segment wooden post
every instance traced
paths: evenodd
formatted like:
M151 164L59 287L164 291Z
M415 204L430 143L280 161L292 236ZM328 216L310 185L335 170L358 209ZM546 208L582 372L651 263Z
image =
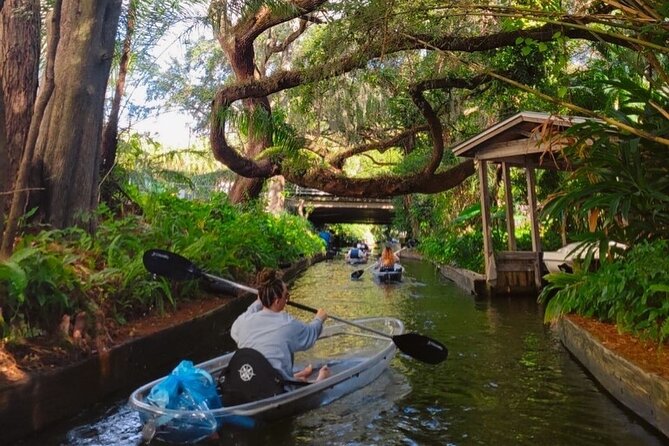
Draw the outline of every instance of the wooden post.
M561 220L560 233L562 245L563 246L567 244L567 216L566 212L563 211L561 216Z
M535 255L534 266L535 285L538 291L541 287L541 258L540 254L542 249L541 246L537 210L537 204L535 186L535 172L533 167L526 166L526 174L528 190L528 202L530 209L531 235L532 239L532 248Z
M490 214L489 191L487 172L487 162L480 159L478 169L480 185L482 222L483 231L484 256L486 279L487 282L494 285L497 279L497 274L494 256L490 224L491 217Z
M506 220L508 239L508 247L509 251L516 251L517 248L515 234L515 225L514 218L513 199L511 189L510 170L509 166L506 162L502 162L502 168L505 193Z

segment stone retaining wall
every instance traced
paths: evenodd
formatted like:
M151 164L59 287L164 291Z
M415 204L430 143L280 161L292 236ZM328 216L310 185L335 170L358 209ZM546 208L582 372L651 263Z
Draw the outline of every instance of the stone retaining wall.
M669 380L654 374L647 372L605 347L591 334L567 318L563 318L557 323L557 328L561 341L570 352L595 378L614 398L633 411L663 434L669 438Z

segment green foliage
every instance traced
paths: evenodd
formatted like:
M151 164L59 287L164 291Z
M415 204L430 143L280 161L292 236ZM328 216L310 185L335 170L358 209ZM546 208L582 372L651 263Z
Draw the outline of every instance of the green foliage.
M418 249L428 258L440 264L445 264L482 273L485 269L483 251L483 235L480 228L469 228L463 232L455 231L447 231L423 238ZM498 230L492 231L494 249L502 249L505 245L505 234Z
M540 302L547 302L545 317L548 322L566 313L575 313L585 316L616 323L619 329L649 338L661 343L669 339L669 243L666 239L653 242L643 242L632 248L624 257L611 262L604 262L597 271L592 272L577 263L573 274L563 273L551 273L545 277L549 284L543 289L539 298Z
M620 329L662 342L669 340L669 266L667 262L669 231L669 159L666 155L666 146L650 139L612 130L600 122L589 122L571 129L576 141L566 152L575 169L563 186L563 190L550 198L545 207L545 214L556 220L567 214L571 220L572 232L583 233L579 238L599 241L614 240L634 247L621 259L604 261L596 272L590 271L588 262L575 268L574 274L557 273L546 276L549 283L540 296L541 301L548 302L546 313L547 321L571 312L616 323ZM618 65L614 63L599 75L581 83L583 91L592 92L591 96L619 121L653 135L664 137L669 133L669 122L663 112L669 104L666 90L657 88L634 72L634 64ZM630 57L629 52L621 52L619 60Z
M0 263L0 304L3 309L3 315L6 320L0 327L0 333L3 337L9 333L9 324L14 324L20 332L31 334L40 334L42 328L53 326L59 322L61 315L81 305L83 300L84 286L78 279L79 269L85 268L77 254L71 250L59 248L59 239L77 239L85 246L89 240L80 230L67 230L43 233L34 238L30 237L32 241L15 250L9 259Z
M328 228L332 233L340 246L352 246L359 241L371 238L373 228L369 225L361 224L350 224L341 223L337 224L329 224Z
M481 205L477 203L466 207L451 221L451 225L435 231L420 240L419 250L429 259L438 263L445 264L478 272L484 272L483 237L481 225ZM494 227L492 231L493 243L496 249L500 249L505 242L505 234Z
M145 197L160 193L173 193L183 198L200 199L207 199L213 191L221 190L223 185L234 180L234 174L226 169L220 169L209 150L185 149L176 150L164 148L160 143L148 137L134 133L119 140L117 162L109 175L105 177L101 185L101 200L115 209L129 204L132 208L131 197L137 197L140 202Z
M277 216L264 212L259 204L253 204L241 209L230 204L224 195L214 195L206 202L182 200L166 193L137 197L144 211L144 216L118 217L102 206L98 216L99 225L94 237L81 230L43 231L23 237L10 259L0 263L0 305L5 322L0 328L2 336L53 332L64 314L74 315L84 312L99 321L110 318L120 323L152 311L162 311L175 306L178 300L194 298L201 293L198 282L171 283L161 278L153 278L142 266L142 253L155 246L183 254L199 265L215 273L246 279L262 267L278 267L323 251L323 244L305 219L288 214Z
M666 146L634 135L614 132L601 123L591 122L575 127L572 131L579 141L566 152L575 167L574 172L561 193L555 195L546 205L547 214L557 219L563 213L569 213L575 217L576 228L583 232L599 230L610 239L629 244L648 239L669 239L669 159ZM620 110L616 115L621 122L643 129L652 135L665 136L669 134L669 122L660 110L669 107L669 97L664 90L656 90L630 79L605 81L619 92Z

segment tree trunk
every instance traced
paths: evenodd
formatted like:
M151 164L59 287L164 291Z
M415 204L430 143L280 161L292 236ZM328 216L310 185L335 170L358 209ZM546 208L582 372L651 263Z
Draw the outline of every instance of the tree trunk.
M248 178L238 175L235 180L229 192L229 198L232 203L240 203L255 199L260 195L264 184L264 178ZM265 149L271 145L270 138L256 133L250 130L249 133L249 139L246 151L246 157L253 159ZM263 108L268 114L272 114L267 96L259 99L245 101L245 110L251 117L257 108ZM251 129L254 124L253 119L249 119L249 128Z
M6 258L11 254L18 229L19 218L24 213L29 194L28 189L32 164L32 158L35 151L35 145L38 135L40 123L47 105L51 97L54 87L54 63L57 45L60 37L60 15L62 3L57 1L49 13L46 21L47 33L47 49L43 82L39 90L32 117L28 134L12 196L10 212L6 221L6 226L2 234L2 242L0 246L0 258Z
M101 176L105 176L112 168L115 162L118 140L118 127L121 101L125 91L125 86L128 70L130 58L133 35L134 35L137 10L138 4L138 0L130 0L128 8L128 17L122 52L119 65L119 72L111 107L109 118L103 132L102 145L102 153Z
M268 181L268 198L267 211L273 214L281 214L285 209L284 191L285 183L285 178L279 175L272 178Z
M4 255L11 251L17 230L19 218L24 210L27 196L20 191L35 180L42 190L36 201L43 221L59 228L83 223L88 213L97 205L97 184L100 162L101 135L105 92L113 55L116 31L121 8L121 0L60 0L55 2L48 39L45 81L40 91L22 161L11 210L0 251Z
M237 175L228 195L231 202L236 204L245 202L257 198L261 192L264 184L264 180L260 178L248 178L238 175Z
M6 194L2 181L4 172L1 167L7 165L8 161L6 150L7 145L5 129L3 124L5 120L4 105L4 99L2 94L0 94L0 239L4 231ZM4 91L2 77L0 75L0 92ZM4 0L0 0L0 13L1 15L4 4ZM4 258L2 252L0 252L0 259ZM0 309L0 317L2 315Z
M92 211L97 204L97 189L101 152L101 136L105 93L113 55L116 31L122 0L100 0L93 2L82 0L64 0L62 5L60 37L54 65L54 90L41 123L32 164L40 170L40 182L44 190L39 203L45 222L60 228L82 223L86 213Z
M420 230L420 223L412 213L413 195L408 194L403 196L402 197L402 201L405 213L406 213L411 230L410 238L416 239L421 237Z
M8 163L6 149L7 145L6 140L7 140L3 123L4 121L4 100L3 95L0 94L0 166L4 166ZM7 195L9 192L4 189L4 185L0 184L0 239L4 231L6 210L5 209L7 199ZM0 91L2 91L3 85L2 77L0 77ZM0 10L2 7L2 0L0 0ZM4 258L0 251L0 259ZM0 173L4 173L4 171L0 172Z
M252 39L233 34L232 36L221 35L219 40L238 82L254 79L255 69L255 53ZM253 115L263 110L266 114L271 115L271 107L267 96L247 99L243 101L245 112L249 114L247 147L245 153L246 157L253 159L265 149L271 145L271 139L266 133L254 131ZM262 190L264 178L249 178L238 176L230 189L229 198L232 203L240 203L257 198Z
M6 140L4 145L0 147L0 191L4 194L0 198L0 211L7 211L6 205L10 202L6 198L15 183L30 124L37 92L40 48L40 0L8 0L0 13L0 77L2 84L0 91L4 104L4 117L0 122Z

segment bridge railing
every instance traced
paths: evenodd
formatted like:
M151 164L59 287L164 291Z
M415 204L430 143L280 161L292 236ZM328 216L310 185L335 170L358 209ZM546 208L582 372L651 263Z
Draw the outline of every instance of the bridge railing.
M319 200L337 201L356 202L365 202L388 203L392 202L392 199L372 198L341 197L316 189L310 188L306 188L289 183L286 183L285 188L287 199L294 198L309 199L318 201Z
M316 189L310 188L306 188L289 183L286 183L284 187L285 192L286 192L291 196L299 196L303 197L312 196L333 196L326 192Z

